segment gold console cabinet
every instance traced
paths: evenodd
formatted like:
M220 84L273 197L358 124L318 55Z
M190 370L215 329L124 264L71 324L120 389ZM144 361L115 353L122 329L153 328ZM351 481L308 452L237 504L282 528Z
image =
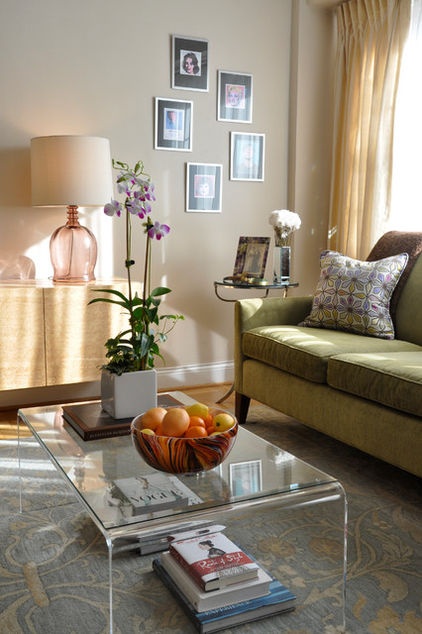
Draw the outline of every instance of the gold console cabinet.
M105 361L105 341L127 327L127 318L118 306L101 302L88 306L89 300L102 295L92 289L113 288L126 294L127 286L124 280L97 281L82 285L54 284L45 280L4 282L0 283L0 390L6 390L59 385L99 380L100 367Z

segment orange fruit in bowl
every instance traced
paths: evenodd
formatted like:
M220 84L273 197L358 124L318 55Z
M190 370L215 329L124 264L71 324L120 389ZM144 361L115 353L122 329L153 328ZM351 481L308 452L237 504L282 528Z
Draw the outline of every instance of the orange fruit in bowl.
M142 421L142 425L144 429L150 429L154 431L161 423L167 411L165 408L159 407L153 407L148 410L144 413L139 416L140 420Z
M212 414L210 413L209 413L204 420L206 428L210 427L214 425L214 418Z
M172 407L167 410L161 424L161 431L163 435L168 436L181 437L189 427L190 417L185 409L177 407Z
M190 426L184 434L185 439L186 438L194 438L207 437L208 435L207 431L203 425L199 425L197 426Z
M192 416L191 414L190 419L189 427L192 427L201 426L205 428L205 423L202 417L198 416Z

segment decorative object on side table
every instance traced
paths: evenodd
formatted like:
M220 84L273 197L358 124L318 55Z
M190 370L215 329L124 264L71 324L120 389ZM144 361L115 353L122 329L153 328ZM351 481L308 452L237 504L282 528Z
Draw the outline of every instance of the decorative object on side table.
M279 283L290 280L291 248L290 242L292 233L300 228L301 224L300 216L296 212L292 212L288 210L275 210L270 214L269 223L274 227L274 239L275 243L274 254L274 275L273 279L274 283Z
M170 230L170 226L151 219L151 203L155 201L154 188L149 175L145 173L143 161L138 161L132 170L128 164L113 159L113 168L118 169L117 184L118 192L124 194L125 198L124 204L114 199L103 208L107 216L119 216L124 213L126 224L126 250L125 265L127 273L128 291L127 296L115 289L93 289L99 292L108 293L112 297L101 297L93 299L88 303L103 302L115 304L128 313L128 328L105 342L108 362L102 366L101 387L101 401L103 409L114 418L125 418L130 417L157 405L157 387L154 363L156 355L161 358L159 343L164 343L177 321L183 319L183 315L169 314L159 315L159 307L163 296L171 292L169 288L161 286L151 289L151 253L153 239L161 240ZM133 215L142 221L141 227L146 238L145 247L142 297L133 292L131 270L135 263L132 254L132 219ZM131 385L126 386L127 380Z

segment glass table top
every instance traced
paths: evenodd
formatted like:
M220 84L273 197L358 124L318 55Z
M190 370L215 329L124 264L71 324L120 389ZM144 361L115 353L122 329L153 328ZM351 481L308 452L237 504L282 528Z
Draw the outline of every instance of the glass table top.
M233 449L223 463L213 470L194 475L181 475L173 476L155 471L144 462L135 449L130 435L90 441L83 441L63 418L60 405L20 409L17 417L28 426L39 443L47 452L51 461L62 474L103 532L107 534L123 527L127 533L144 524L149 525L180 521L186 518L210 513L231 505L249 504L273 497L294 496L313 488L338 484L337 480L245 429L240 427ZM146 486L152 487L153 492L144 490Z

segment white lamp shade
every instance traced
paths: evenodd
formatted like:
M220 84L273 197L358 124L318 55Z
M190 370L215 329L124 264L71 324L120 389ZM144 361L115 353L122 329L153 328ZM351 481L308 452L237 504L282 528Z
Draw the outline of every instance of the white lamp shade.
M111 200L113 189L110 147L109 140L101 137L85 136L62 135L31 138L31 162L32 206L60 206L77 205L82 207L103 205Z

